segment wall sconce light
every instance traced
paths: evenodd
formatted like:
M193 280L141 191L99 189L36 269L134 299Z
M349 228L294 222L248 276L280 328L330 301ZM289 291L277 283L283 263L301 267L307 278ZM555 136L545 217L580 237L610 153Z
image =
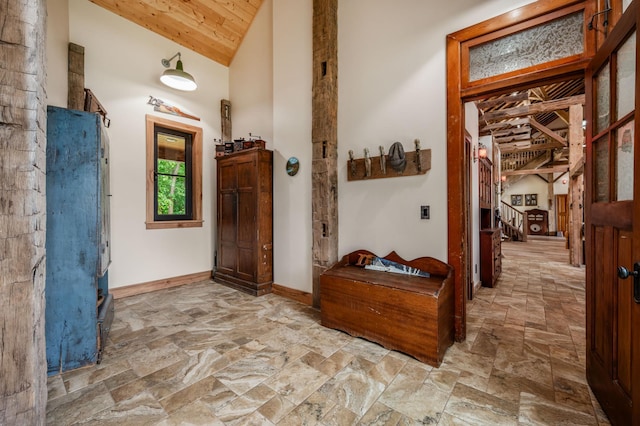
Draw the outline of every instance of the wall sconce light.
M192 91L196 89L197 85L193 77L188 73L183 70L183 65L181 59L181 53L179 52L170 58L161 60L162 65L166 68L170 68L170 63L177 55L178 59L175 69L168 69L164 71L160 79L163 84L175 89L185 91Z
M474 154L473 159L475 163L480 158L486 158L487 156L487 148L483 143L479 143L476 151L476 147L474 147Z
M507 178L507 176L505 175L501 175L501 182L506 182Z

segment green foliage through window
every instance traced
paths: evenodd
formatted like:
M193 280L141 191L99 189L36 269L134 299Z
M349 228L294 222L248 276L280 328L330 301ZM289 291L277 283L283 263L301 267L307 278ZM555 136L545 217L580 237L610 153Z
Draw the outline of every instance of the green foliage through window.
M170 160L158 159L157 167L158 171L157 179L157 192L158 214L163 215L183 215L187 213L186 208L186 184L185 163Z
M155 209L154 220L191 220L192 216L191 171L192 135L178 130L160 127L156 125L154 129L155 163Z

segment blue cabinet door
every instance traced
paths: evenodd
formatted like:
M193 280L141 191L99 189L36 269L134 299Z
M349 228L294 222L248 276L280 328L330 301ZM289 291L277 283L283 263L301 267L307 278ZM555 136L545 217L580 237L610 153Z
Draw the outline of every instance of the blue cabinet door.
M97 294L99 286L106 297L108 289L106 278L105 251L108 247L108 202L106 198L108 178L104 165L107 161L108 147L103 137L100 116L96 114L48 106L46 191L47 211L46 238L46 312L45 316L46 352L49 375L95 363L97 359Z

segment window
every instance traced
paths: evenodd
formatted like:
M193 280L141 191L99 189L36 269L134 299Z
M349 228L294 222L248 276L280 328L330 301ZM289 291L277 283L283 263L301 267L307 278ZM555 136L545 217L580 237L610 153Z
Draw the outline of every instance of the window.
M146 229L159 229L202 226L202 129L186 124L147 115L146 119L147 193Z

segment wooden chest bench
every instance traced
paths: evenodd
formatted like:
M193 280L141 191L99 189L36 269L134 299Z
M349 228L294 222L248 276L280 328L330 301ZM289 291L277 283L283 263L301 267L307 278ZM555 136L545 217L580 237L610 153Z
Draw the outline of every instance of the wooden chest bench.
M432 366L439 366L448 347L454 342L454 280L452 267L434 258L422 257L408 262L393 252L384 258L431 273L429 278L366 269L356 265L361 254L374 255L369 251L359 250L345 256L335 265L320 276L321 325L378 343L389 350L398 350Z

